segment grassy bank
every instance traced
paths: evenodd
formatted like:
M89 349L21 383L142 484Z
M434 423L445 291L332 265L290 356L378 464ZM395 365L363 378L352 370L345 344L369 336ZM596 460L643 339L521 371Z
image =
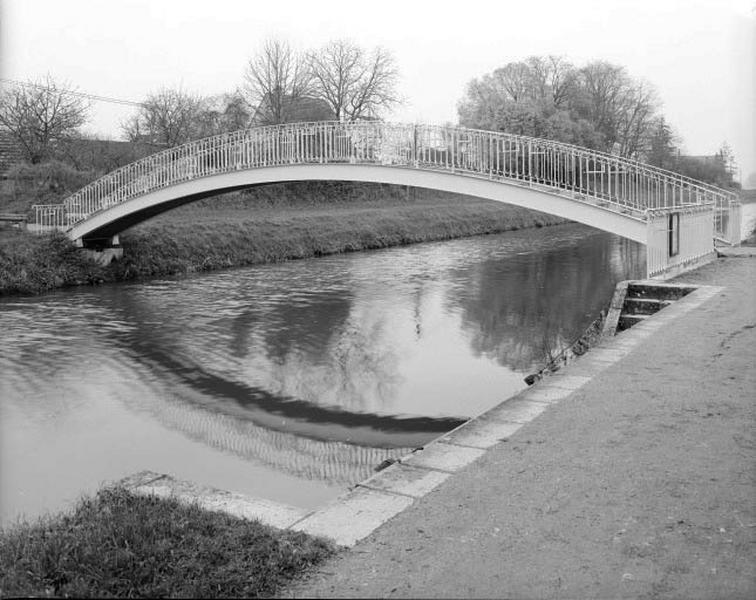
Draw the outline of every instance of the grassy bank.
M0 294L32 294L68 285L174 275L353 251L448 239L557 224L564 221L553 216L476 198L376 184L317 183L313 184L294 183L271 186L209 199L171 211L124 233L121 238L125 258L104 269L87 260L60 236L39 237L8 231L0 233Z
M48 236L37 236L14 230L0 230L0 295L19 294L34 294L60 287L90 283L104 279L105 270L86 258L62 233Z
M331 555L335 550L328 542L299 533L278 530L253 522L180 504L176 501L135 495L122 488L107 488L93 497L82 499L72 512L30 523L23 523L0 531L0 597L54 596L59 597L269 597L290 580Z

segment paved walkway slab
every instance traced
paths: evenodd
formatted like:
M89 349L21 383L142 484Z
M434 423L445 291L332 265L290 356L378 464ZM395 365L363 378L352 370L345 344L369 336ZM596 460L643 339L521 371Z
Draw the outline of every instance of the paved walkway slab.
M311 535L327 537L344 546L351 546L357 541L365 537L379 526L411 505L413 501L412 497L358 487L348 494L292 526L291 529L305 532Z
M234 516L251 520L258 520L264 524L284 529L303 519L309 511L283 504L196 484L149 471L144 471L123 479L120 483L137 494L152 495L164 498L173 498L188 504L195 502L207 510L226 513Z

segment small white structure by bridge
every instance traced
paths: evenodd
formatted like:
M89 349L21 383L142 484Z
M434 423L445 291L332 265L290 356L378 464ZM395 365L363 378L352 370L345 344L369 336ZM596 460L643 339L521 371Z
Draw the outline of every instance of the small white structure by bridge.
M490 199L553 214L646 244L648 277L667 277L700 264L714 256L714 239L733 245L740 243L740 204L735 193L639 162L554 141L463 128L389 123L373 121L350 123L329 122L299 123L247 129L190 142L141 159L98 179L56 205L34 206L36 230L60 229L81 246L112 244L122 230L184 203L236 189L285 181L330 180L377 182L422 187Z

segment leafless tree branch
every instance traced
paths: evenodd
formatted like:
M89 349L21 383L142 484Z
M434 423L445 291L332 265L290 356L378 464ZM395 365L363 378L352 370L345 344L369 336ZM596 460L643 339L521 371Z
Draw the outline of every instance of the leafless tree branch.
M57 83L48 75L41 81L31 82L26 86L14 86L0 92L0 125L8 131L19 143L30 162L37 163L54 156L61 143L78 134L80 127L86 123L90 106L85 100L70 93L68 86Z
M335 40L309 56L313 81L313 95L327 102L337 119L351 121L369 117L373 118L401 101L396 89L398 80L398 70L392 55L382 48L376 48L370 55L361 47L348 40Z
M263 45L259 52L249 60L245 75L246 91L249 104L255 108L254 120L259 124L272 124L283 123L288 120L292 107L310 92L312 77L307 57L296 52L287 42L277 39L269 39Z

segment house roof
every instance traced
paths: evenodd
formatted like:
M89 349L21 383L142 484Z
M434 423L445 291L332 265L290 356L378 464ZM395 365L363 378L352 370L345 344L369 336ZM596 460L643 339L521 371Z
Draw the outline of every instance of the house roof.
M290 98L284 110L284 122L298 122L332 120L335 118L335 114L327 102L321 99L308 96L305 96L292 100ZM252 121L258 124L266 124L267 120L266 116L267 104L266 99L260 103L255 111Z

